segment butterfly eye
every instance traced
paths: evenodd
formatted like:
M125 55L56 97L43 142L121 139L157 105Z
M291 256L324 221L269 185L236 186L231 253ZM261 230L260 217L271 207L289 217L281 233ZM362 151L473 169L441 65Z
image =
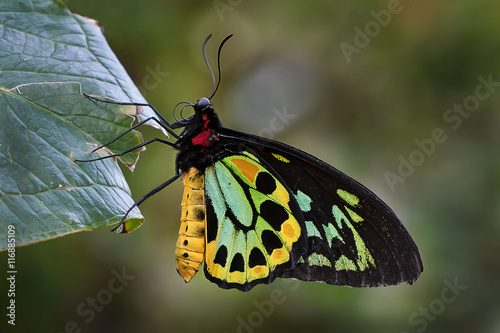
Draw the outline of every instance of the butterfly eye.
M204 98L200 98L194 106L195 110L198 111L203 111L203 110L211 105L210 101L208 98L202 97Z

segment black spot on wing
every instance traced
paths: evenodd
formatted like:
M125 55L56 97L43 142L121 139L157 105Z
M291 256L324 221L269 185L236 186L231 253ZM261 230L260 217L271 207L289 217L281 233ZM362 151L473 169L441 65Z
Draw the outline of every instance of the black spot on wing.
M276 189L277 188L275 179L268 173L266 172L259 172L256 179L256 189L260 192L266 194L272 194Z
M206 239L207 243L209 243L215 240L217 236L218 222L214 209L210 201L207 200L206 209Z
M288 212L280 205L271 200L266 200L261 204L260 209L260 214L263 219L267 222L277 231L281 231L281 226L289 217Z
M261 235L262 239L262 242L269 256L270 255L271 255L274 249L277 249L282 247L283 245L280 239L273 231L269 230L264 230Z
M226 246L222 245L218 250L216 254L214 259L214 263L221 265L223 267L227 266L226 265L228 253Z
M264 255L261 250L257 248L253 248L250 253L249 260L249 267L252 268L259 265L266 265L266 261Z
M230 270L228 271L233 272L237 271L241 272L244 272L244 261L243 257L241 253L236 253L231 263Z

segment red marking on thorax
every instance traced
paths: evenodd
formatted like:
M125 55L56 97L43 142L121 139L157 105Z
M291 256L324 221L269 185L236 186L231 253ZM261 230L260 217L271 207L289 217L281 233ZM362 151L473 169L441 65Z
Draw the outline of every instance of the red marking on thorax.
M209 122L208 117L205 113L202 117L203 117L204 123L202 128L202 132L200 133L192 139L192 144L195 145L201 145L204 147L201 151L203 152L204 148L209 146L209 142L208 138L209 138L211 134L211 130L208 126Z

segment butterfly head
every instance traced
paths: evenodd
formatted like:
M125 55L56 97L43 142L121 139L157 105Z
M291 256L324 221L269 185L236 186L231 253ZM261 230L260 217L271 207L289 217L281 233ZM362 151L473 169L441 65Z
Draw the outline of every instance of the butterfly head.
M189 126L196 128L201 122L203 130L211 126L215 128L220 127L220 122L212 107L210 99L215 95L219 86L221 80L220 69L220 55L223 44L233 35L230 35L224 39L219 47L218 56L218 67L219 77L217 82L207 59L206 52L206 44L212 35L210 34L205 40L203 44L203 57L213 79L213 89L212 94L207 98L205 97L199 98L195 104L186 101L180 102L175 106L173 112L176 122L171 125L171 129ZM187 118L183 114L183 112L188 106L193 108L195 114ZM184 104L179 113L181 119L176 117L176 109L180 104Z
M201 112L205 110L207 108L211 106L211 103L209 99L205 97L199 99L198 100L194 106L193 105L195 112Z

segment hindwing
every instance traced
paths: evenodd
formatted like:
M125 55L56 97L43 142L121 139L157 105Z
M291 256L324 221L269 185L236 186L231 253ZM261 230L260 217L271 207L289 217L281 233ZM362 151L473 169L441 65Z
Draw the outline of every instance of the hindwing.
M235 288L246 291L259 283L269 283L286 271L293 269L306 250L306 237L304 221L300 207L294 197L278 175L271 172L249 151L224 157L205 169L206 227L205 273L208 279L224 288Z
M280 275L285 278L294 278L309 281L321 281L331 284L358 287L389 285L405 282L410 284L418 278L423 268L417 247L406 230L392 210L372 192L362 185L333 167L309 154L279 142L223 128L221 139L228 147L240 147L244 144L244 149L252 151L254 155L269 172L278 175L299 205L307 236L307 248L296 265Z

